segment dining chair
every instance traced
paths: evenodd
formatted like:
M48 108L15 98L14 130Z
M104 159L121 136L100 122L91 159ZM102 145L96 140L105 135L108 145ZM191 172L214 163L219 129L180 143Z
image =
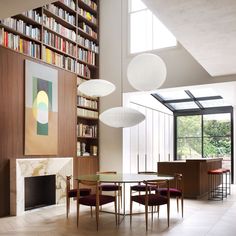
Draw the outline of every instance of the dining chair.
M80 205L84 205L92 207L95 207L96 215L96 224L97 230L98 232L99 220L99 207L106 204L114 202L115 214L115 221L117 226L117 204L116 195L114 196L100 194L99 185L100 187L100 182L98 181L88 181L78 180L78 186L77 205L77 228L79 224L79 217ZM84 185L90 186L91 188L95 188L96 193L86 196L81 197L80 194L81 191L80 186L81 184Z
M152 209L151 213L152 215L152 221L153 219L153 207L157 206L159 209L159 206L163 205L167 205L167 218L168 228L169 226L169 221L170 203L169 184L169 180L156 180L154 181L142 181L145 185L145 194L137 195L132 195L132 191L131 190L130 203L130 225L132 225L132 214L133 202L135 202L145 206L145 215L146 229L147 232L148 228L148 208L151 207ZM154 186L157 188L161 185L166 185L167 191L167 195L165 196L161 195L158 191L154 193L150 193L149 188L149 186Z
M101 195L103 191L104 192L114 192L115 195L115 192L118 192L119 203L118 205L119 209L122 204L122 187L119 185L115 184L111 184L101 183L99 187L100 193ZM117 172L113 171L106 171L102 172L97 172L97 174L117 174Z
M140 182L136 185L134 185L130 187L131 189L131 191L136 192L138 192L140 195L140 192L145 192L146 190L146 186ZM156 175L157 173L158 172L150 171L139 171L138 174L143 174L152 175ZM151 191L151 190L155 190L156 189L151 187L153 186L148 186L148 190Z
M171 198L176 198L177 204L177 212L179 212L179 199L181 199L181 206L182 218L183 216L183 212L184 204L183 200L184 198L183 181L183 175L179 173L175 173L174 176L175 185L174 188L169 188L170 199ZM159 191L162 196L167 196L167 188L163 188L161 187L156 191Z
M68 218L70 211L70 199L72 198L76 198L77 196L77 188L71 189L71 180L72 176L66 176L66 214L67 218ZM91 189L89 188L81 188L80 191L80 196L85 196L90 195L91 191Z

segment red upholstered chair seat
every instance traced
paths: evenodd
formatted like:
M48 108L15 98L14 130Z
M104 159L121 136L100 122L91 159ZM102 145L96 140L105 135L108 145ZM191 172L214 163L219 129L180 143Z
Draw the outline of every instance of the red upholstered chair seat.
M138 185L131 186L131 190L134 191L142 192L146 191L146 186L142 184ZM155 190L155 187L151 186L148 186L148 191Z
M148 206L150 206L163 205L168 203L168 199L167 197L156 194L148 194ZM134 201L140 204L145 205L145 203L146 195L134 195L136 196L132 196L132 201Z
M85 196L90 195L91 191L91 189L87 188L81 188L80 191L80 196ZM68 193L68 197L73 198L73 197L77 197L77 189L70 189Z
M113 184L101 184L99 187L100 190L103 191L116 191L121 190L121 186L120 186Z
M96 206L96 194L91 195L87 196L86 196L79 199L79 204L80 204L88 206ZM110 203L115 201L115 197L114 196L104 195L99 195L99 204L100 206L106 204Z
M169 189L170 195L170 197L181 197L182 195L182 194L181 190L175 188L171 188ZM160 188L156 191L159 191L160 194L164 196L168 195L167 194L167 188Z

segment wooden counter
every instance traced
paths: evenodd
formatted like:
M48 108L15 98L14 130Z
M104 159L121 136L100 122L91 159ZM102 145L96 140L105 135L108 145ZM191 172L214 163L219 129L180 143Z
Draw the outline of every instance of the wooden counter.
M222 158L217 158L209 159L204 158L200 159L192 159L180 161L165 162L161 162L157 163L157 167L158 173L163 174L168 174L181 173L183 174L184 182L184 197L189 198L198 198L203 197L206 193L207 195L208 187L208 173L207 175L208 170L216 169L222 167Z

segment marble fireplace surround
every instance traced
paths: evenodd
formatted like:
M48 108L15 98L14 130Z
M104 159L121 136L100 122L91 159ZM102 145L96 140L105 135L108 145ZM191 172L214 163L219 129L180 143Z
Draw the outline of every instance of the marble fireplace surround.
M11 215L20 215L25 212L24 185L24 178L27 177L39 176L50 175L56 175L56 204L64 203L66 194L65 190L66 190L66 175L72 175L73 169L73 157L64 157L62 158L26 158L11 160L10 165L10 211Z

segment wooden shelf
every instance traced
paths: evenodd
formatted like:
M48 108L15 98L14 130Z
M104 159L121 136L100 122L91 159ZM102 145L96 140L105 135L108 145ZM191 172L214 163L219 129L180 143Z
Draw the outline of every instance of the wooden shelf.
M80 119L86 119L91 120L98 121L98 118L90 117L82 116L78 116L77 114L77 118Z
M98 13L98 12L85 3L79 0L78 1L78 6L89 12L94 15L97 15Z
M66 53L62 51L61 50L54 47L45 43L43 43L43 45L50 49L54 50L54 51L59 53L62 54L67 57L71 57L72 59L76 60L76 57L71 55L71 54Z
M67 5L60 1L55 2L53 3L54 5L59 7L65 10L69 13L70 13L74 15L76 15L76 11Z
M88 51L92 52L96 54L98 54L98 52L96 52L78 43L77 42L77 46Z
M89 100L98 101L98 98L95 98L84 95L81 95L77 94L77 96L83 97L89 99Z
M85 106L77 105L78 108L81 108L94 111L98 111L98 109L94 108L87 107Z
M77 27L74 25L65 20L59 16L50 11L44 7L43 10L44 13L49 17L50 17L54 18L57 22L58 23L62 25L67 28L71 29L72 30L76 30Z
M51 32L57 35L62 38L63 38L68 41L76 45L76 42L69 38L68 38L65 36L59 33L48 27L44 25L43 24L43 28L46 29L46 30Z
M91 68L96 69L98 69L98 66L94 65L91 64L85 61L81 60L77 58L77 60L78 62L86 65Z
M7 26L3 24L0 24L0 26L4 28L7 32L14 33L12 34L18 35L22 38L27 40L32 41L36 43L41 44L41 41L38 40L24 34L18 31ZM42 32L41 33L42 35Z
M90 155L92 156L76 156L79 158L98 158L98 156L94 156Z
M42 23L40 23L34 20L33 19L28 17L23 14L19 14L15 16L14 17L14 18L22 20L27 23L37 27L41 27L42 25Z
M78 15L78 20L82 20L80 21L84 22L92 28L94 29L92 30L97 30L97 26L98 28L97 22L96 24L90 21L83 16L79 14Z
M83 79L88 80L93 79L85 76L83 76L77 73L77 77L79 77ZM77 84L77 86L78 86L78 85Z
M80 36L82 36L89 39L90 40L98 44L98 39L97 39L93 37L87 33L82 29L79 27L78 28L78 33L82 35Z
M96 137L91 137L81 136L77 136L77 138L82 139L99 139Z

